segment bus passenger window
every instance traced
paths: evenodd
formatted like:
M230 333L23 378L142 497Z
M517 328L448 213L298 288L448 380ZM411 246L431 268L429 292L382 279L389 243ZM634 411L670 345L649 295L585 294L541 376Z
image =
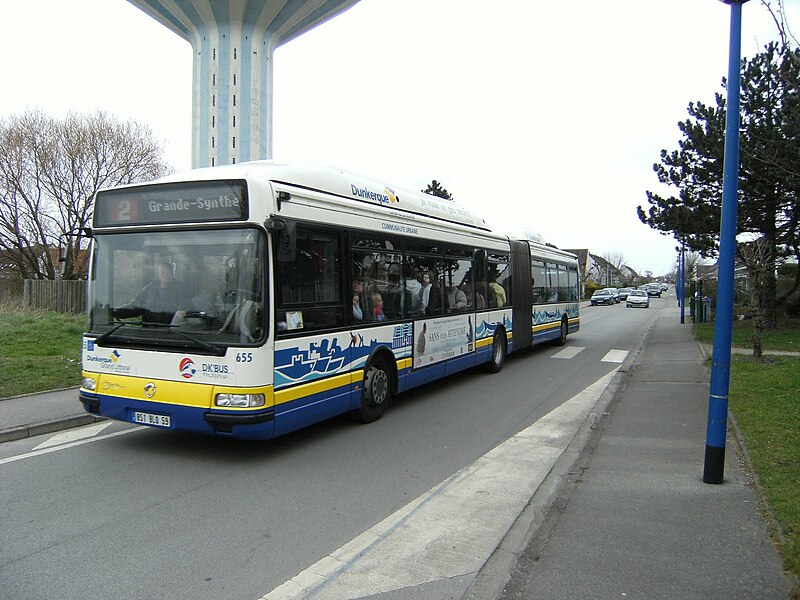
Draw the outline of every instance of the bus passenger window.
M547 301L548 302L554 302L558 301L558 272L555 264L547 263L546 268Z
M559 301L568 301L570 295L568 275L566 266L558 265L558 297Z
M511 301L510 286L506 285L509 283L508 279L511 274L508 268L508 256L493 255L490 259L489 264L489 307L492 308L511 305ZM504 260L504 263L494 262Z
M401 278L403 266L402 255L398 253L375 250L363 250L358 248L353 250L352 276L353 286L351 299L352 303L353 322L357 323L379 320L394 320L402 318L403 290Z
M344 310L342 294L341 251L340 237L338 233L324 231L314 231L304 227L297 227L296 258L294 262L277 263L278 295L278 310L276 314L276 323L278 331L315 330L344 325Z
M448 257L440 265L440 271L444 279L443 296L445 309L447 313L462 312L473 309L474 300L471 288L469 298L466 293L466 287L472 276L473 265L472 260L452 258Z
M542 303L546 301L547 297L545 267L542 261L533 260L531 264L532 282L532 300L534 304Z
M474 267L474 281L476 298L475 303L476 310L482 310L489 307L488 279L487 266L487 252L484 250L477 250L475 254Z
M406 308L406 316L413 317L438 315L442 313L443 305L443 299L444 281L441 269L441 257L437 257L413 255L407 255L406 260L406 293L408 308Z

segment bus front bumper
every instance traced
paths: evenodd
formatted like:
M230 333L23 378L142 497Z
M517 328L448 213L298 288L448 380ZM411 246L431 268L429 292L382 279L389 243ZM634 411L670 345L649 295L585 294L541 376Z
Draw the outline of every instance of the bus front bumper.
M275 413L272 407L255 411L233 411L229 412L215 411L203 408L144 401L116 396L94 394L82 389L79 394L79 399L88 413L138 425L144 424L157 428L245 439L268 439L273 437ZM141 415L158 417L143 421Z

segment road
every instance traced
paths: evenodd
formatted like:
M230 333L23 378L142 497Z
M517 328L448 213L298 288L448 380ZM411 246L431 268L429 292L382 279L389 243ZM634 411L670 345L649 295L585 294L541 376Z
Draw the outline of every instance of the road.
M623 304L583 309L581 331L569 338L566 347L545 346L511 355L499 376L470 371L400 396L384 418L370 425L357 425L344 416L266 443L250 443L191 436L115 423L101 423L69 432L6 443L0 446L0 502L7 510L0 526L0 588L4 597L19 599L150 598L258 599L392 515L611 372L642 340L664 299L653 299L651 309L626 309Z

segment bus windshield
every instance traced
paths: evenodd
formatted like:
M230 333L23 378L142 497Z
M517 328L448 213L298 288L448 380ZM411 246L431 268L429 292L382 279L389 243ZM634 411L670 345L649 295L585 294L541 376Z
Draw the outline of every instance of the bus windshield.
M90 332L98 335L95 342L99 344L171 348L176 350L221 353L229 345L252 345L264 340L267 319L265 299L266 240L263 231L249 228L232 229L99 233L95 235L89 303Z

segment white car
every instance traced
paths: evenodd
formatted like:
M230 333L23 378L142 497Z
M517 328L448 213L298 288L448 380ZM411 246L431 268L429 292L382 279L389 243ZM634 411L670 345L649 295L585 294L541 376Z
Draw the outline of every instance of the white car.
M643 290L636 289L630 291L626 299L626 307L640 307L649 308L649 296L647 292Z

